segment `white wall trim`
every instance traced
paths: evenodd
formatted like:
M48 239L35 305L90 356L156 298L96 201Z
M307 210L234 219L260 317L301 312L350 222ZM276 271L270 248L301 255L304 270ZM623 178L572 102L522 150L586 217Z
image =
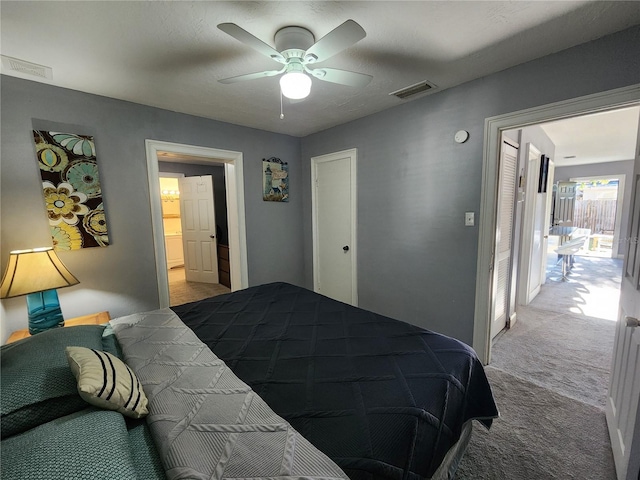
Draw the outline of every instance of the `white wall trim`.
M486 364L490 362L491 345L490 330L491 309L492 259L495 250L496 210L499 166L500 139L502 131L559 119L572 117L595 112L640 104L640 83L631 86L505 114L485 119L482 179L476 284L473 342L473 346L482 362Z
M532 299L536 296L539 291L539 286L531 292L531 260L533 248L533 240L534 220L538 182L538 173L540 157L542 153L537 147L528 141L524 152L525 172L525 186L521 241L520 248L518 276L518 296L517 305L528 305ZM533 161L533 169L530 168Z
M172 157L169 161L175 163L185 163L206 165L224 163L229 234L231 287L233 291L248 287L248 272L244 197L243 154L239 152L146 139L145 141L153 235L159 298L159 308L165 308L169 306L168 278L159 182L158 152L167 152L201 158L196 162L191 158L183 160Z
M319 280L318 275L319 256L317 226L317 212L316 207L317 203L315 183L316 181L316 170L315 166L320 163L341 159L346 157L350 157L351 193L351 200L350 198L352 226L350 243L351 245L352 270L351 274L352 282L352 305L358 306L357 269L357 181L357 150L356 148L333 153L317 156L311 158L311 181L312 203L312 234L313 256L313 271L314 291L318 291Z

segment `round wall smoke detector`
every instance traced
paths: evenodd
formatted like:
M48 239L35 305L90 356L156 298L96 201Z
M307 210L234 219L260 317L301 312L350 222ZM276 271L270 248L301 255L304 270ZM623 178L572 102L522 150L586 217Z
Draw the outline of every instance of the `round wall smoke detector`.
M454 136L454 141L457 143L464 143L469 138L469 134L468 132L464 130L459 130L461 131L456 132Z

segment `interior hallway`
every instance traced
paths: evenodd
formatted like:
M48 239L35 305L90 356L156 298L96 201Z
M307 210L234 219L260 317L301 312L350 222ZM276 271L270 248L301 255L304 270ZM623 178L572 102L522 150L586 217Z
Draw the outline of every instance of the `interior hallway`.
M554 266L537 297L527 306L518 306L517 321L513 328L498 336L494 342L491 365L562 394L604 409L608 386L619 300L623 260L617 259L576 256L574 265L566 281L557 281L561 276L560 265Z

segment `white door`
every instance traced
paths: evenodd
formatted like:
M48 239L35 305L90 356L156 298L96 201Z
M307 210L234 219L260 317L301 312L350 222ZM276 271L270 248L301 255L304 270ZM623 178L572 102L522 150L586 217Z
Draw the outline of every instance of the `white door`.
M610 381L606 410L606 414L618 480L637 480L640 476L640 327L634 325L640 317L640 232L640 154L635 164L635 180L633 186L633 201L630 230L621 289L619 315L616 330Z
M640 328L637 323L640 316L640 134L639 127L636 148L636 157L632 189L633 202L629 222L629 237L627 243L620 298L619 318L617 323L610 382L606 408L606 414L618 480L640 480Z
M526 147L527 164L525 173L526 181L525 199L520 267L519 296L518 301L519 305L527 305L537 296L546 280L546 259L551 208L552 190L549 186L552 182L554 171L553 161L549 160L548 165L548 175L546 193L544 188L540 188L540 173L543 156L539 150L529 142Z
M506 327L510 308L509 302L510 298L509 286L511 285L513 224L516 192L517 161L518 151L517 147L503 140L501 154L499 182L496 241L494 263L492 309L491 338L495 337L498 333Z
M357 305L356 258L356 149L312 158L312 201L314 288L316 292L346 303Z
M554 211L554 225L563 226L573 226L573 220L575 204L577 182L566 182L558 182L556 196Z
M540 224L540 215L541 209L538 190L541 153L532 143L526 143L525 191L520 260L518 295L518 304L527 306L539 292L541 287L541 279L535 258L541 255L540 251L543 233Z
M211 175L179 178L179 184L183 246L184 252L185 274L187 281L210 283L218 283L219 279L218 272L216 233L213 193L213 184Z

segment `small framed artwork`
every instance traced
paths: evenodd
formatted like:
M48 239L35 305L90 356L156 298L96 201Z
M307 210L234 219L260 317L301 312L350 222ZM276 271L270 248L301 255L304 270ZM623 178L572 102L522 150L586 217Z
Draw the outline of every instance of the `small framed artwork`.
M288 164L275 156L268 159L263 159L263 200L275 202L289 202L289 189Z

